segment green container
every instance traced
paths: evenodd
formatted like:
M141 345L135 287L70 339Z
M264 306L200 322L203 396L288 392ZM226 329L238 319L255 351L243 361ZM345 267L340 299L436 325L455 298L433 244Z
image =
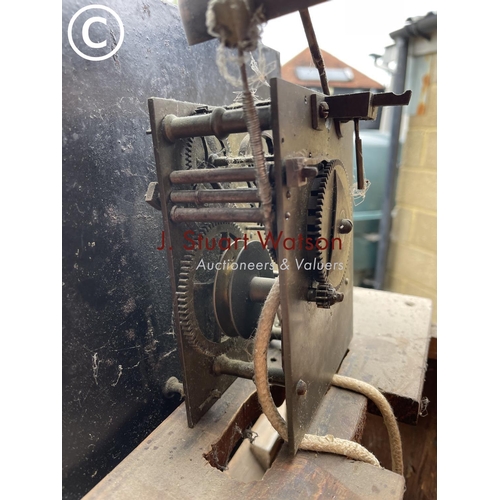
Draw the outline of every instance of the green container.
M362 141L365 178L371 182L364 199L360 198L354 200L354 286L369 286L374 274L378 244L379 223L382 216L382 208L385 190L386 177L389 164L389 155L390 137L389 133L369 129L360 131L360 137ZM353 157L355 166L355 152ZM355 181L353 178L353 187Z

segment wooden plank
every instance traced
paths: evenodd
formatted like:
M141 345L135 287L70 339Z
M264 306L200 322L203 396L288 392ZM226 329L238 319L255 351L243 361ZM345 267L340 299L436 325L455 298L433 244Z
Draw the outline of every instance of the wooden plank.
M252 431L256 434L250 446L250 451L259 461L262 465L265 471L267 471L275 459L278 452L281 446L282 441L277 432L269 421L266 415L262 414L252 428ZM286 402L284 402L278 409L281 416L286 420Z
M432 360L437 360L437 325L432 323L431 328L431 336L429 350L428 358Z
M431 500L437 498L437 361L429 360L423 394L429 401L426 409L416 426L404 424L399 425L402 440L403 456L405 468L404 472L406 483L405 500ZM367 415L367 422L362 440L362 444L370 449L377 457L383 466L390 467L391 463L390 452L387 439L387 434L382 418L374 415Z
M309 459L299 455L292 459L275 462L262 481L258 481L245 484L244 488L235 497L235 492L223 492L221 498L229 500L236 498L273 500L277 499L290 500L334 499L343 500L363 500L362 496L357 495L332 475Z
M255 390L252 381L238 379L192 430L187 427L185 409L183 404L171 415L135 450L90 492L85 496L85 500L107 499L111 500L188 499L218 500L237 497L242 499L269 498L280 500L311 498L336 498L350 500L373 498L373 485L394 484L390 492L379 500L400 500L399 486L403 479L389 471L351 461L343 457L301 451L296 457L291 457L286 448L281 449L278 458L262 480L246 483L234 479L209 464L205 456L222 436L227 435L231 420L243 423L237 418L238 409ZM364 420L364 397L333 387L325 397L324 402L312 425L317 430L333 431L340 437L354 436L359 432L360 421Z
M220 498L220 492L228 490L233 492L242 483L236 482L209 464L203 455L211 450L211 445L217 441L227 428L230 421L244 401L255 389L253 381L238 379L224 394L220 400L204 415L196 427L192 429L187 427L185 403L178 407L159 427L92 490L83 498L87 500L138 500L173 499L180 500L205 499L210 500Z
M336 437L360 442L363 432L366 418L367 402L366 398L362 395L331 386L323 402L307 431L309 434L322 435L332 434Z
M263 477L266 471L257 457L252 453L251 448L252 445L248 439L245 439L241 444L230 461L225 472L227 474L232 478L243 482L260 481Z
M108 499L112 500L191 499L258 498L286 499L323 498L386 500L401 500L404 488L404 478L389 471L329 454L301 452L292 457L284 445L274 464L261 481L246 483L236 480L211 465L205 457L212 451L211 460L223 468L230 454L213 445L223 437L229 443L235 443L254 410L254 404L247 403L242 417L240 407L254 391L253 381L238 379L192 430L187 427L185 405L181 406L86 496L85 500ZM400 420L414 422L418 413L427 356L431 310L431 300L384 292L354 288L354 339L340 370L341 374L358 378L374 384L390 397ZM330 388L309 428L309 433L330 434L348 439L360 440L364 425L366 401L362 396L336 388Z
M339 370L339 374L365 381L379 388L386 396L393 407L397 419L402 422L416 424L419 414L430 339L430 328L432 313L432 303L430 299L354 287L354 335L347 354ZM369 402L368 411L378 414L377 409Z
M328 454L299 451L297 456L308 460L329 473L352 495L358 495L362 498L373 500L402 499L405 487L404 478L387 470L378 470L368 464L348 460L343 457ZM362 437L366 420L367 401L365 397L355 393L334 387L331 387L312 423L308 430L309 434L324 435L331 434L339 438L360 442ZM292 459L286 453L285 446L280 453L276 464L287 463Z
M405 481L403 477L386 469L377 469L366 463L349 460L341 456L322 453L302 452L300 450L296 458L304 458L304 454L308 454L307 460L311 463L332 475L340 485L352 495L352 498L360 497L364 500L402 500L405 489ZM289 456L285 460L292 460ZM279 465L278 459L275 465Z

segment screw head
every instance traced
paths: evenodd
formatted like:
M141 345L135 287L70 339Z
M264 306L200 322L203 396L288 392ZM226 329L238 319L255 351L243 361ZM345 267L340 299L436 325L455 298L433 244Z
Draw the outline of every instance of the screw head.
M353 228L353 222L349 219L343 219L340 221L339 228L339 232L342 234L347 234L351 232Z
M296 387L296 393L298 396L302 396L306 394L308 388L307 383L301 379L297 382Z
M329 114L329 106L327 102L324 101L319 104L319 115L320 117L325 119L328 118Z

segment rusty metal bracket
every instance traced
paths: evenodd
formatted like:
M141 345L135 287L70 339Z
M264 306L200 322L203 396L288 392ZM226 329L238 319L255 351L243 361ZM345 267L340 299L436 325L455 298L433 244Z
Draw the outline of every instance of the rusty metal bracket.
M151 206L156 209L161 211L160 191L158 182L151 182L148 187L145 197L145 201Z
M407 90L404 94L398 95L391 92L385 93L378 93L364 92L352 94L345 94L333 96L326 96L325 101L328 106L328 110L324 109L324 114L331 118L338 120L346 121L358 119L359 120L374 120L377 116L377 108L384 106L399 106L408 105L412 94L411 90Z
M399 95L391 92L385 93L377 93L365 92L332 96L325 96L324 100L320 100L318 96L315 97L311 96L312 129L322 130L324 121L329 118L333 119L338 138L342 137L340 130L340 123L354 120L356 158L357 182L358 190L365 189L365 181L361 139L359 133L359 120L373 120L377 118L378 107L389 106L399 106L408 105L412 94L411 90L409 90Z

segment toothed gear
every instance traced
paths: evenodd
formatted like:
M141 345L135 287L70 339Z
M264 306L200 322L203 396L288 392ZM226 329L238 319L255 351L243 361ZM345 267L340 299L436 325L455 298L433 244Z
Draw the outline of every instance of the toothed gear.
M329 283L319 283L316 289L316 293L315 300L318 307L327 309L331 307L334 303L342 301L344 297L342 293L337 293L334 287Z
M201 249L188 250L182 260L177 288L177 301L181 328L183 336L191 346L203 354L212 357L225 353L235 345L235 339L223 336L214 315L212 300L213 286L216 270L197 269L203 258L204 265L219 262L224 251L217 248L213 250ZM206 237L211 247L213 237L217 240L223 237L230 237L232 240L243 237L243 233L237 225L232 223L224 223L222 224L204 224L200 229L199 234L203 236L203 243ZM207 294L211 284L212 285L208 299ZM203 315L203 322L199 321Z
M312 183L308 206L307 237L311 239L315 248L309 251L310 259L320 261L322 269L315 269L314 279L321 284L330 283L335 289L341 284L345 277L349 262L349 251L352 234L342 234L339 230L340 220L345 219L352 219L352 204L347 173L340 159L327 162L323 162L324 166ZM339 238L341 242L341 251L337 241L332 244L332 238ZM333 269L329 270L325 269L326 263L331 263Z
M180 158L181 157L180 169L190 169L210 167L209 158L210 154L217 154L225 156L230 156L230 150L229 145L226 141L222 141L212 136L204 136L200 137L188 137L178 142L181 144Z
M320 283L317 288L316 293L316 304L321 308L328 308L332 305L330 299L334 291L333 286L329 283Z
M213 136L189 137L179 141L180 147L180 162L179 169L184 170L199 169L214 168L209 159L210 155L215 154L225 156L230 156L229 142L220 140ZM215 188L216 189L223 187L228 188L230 183L222 184L216 183L212 184L204 184L200 185L194 184L193 189Z

